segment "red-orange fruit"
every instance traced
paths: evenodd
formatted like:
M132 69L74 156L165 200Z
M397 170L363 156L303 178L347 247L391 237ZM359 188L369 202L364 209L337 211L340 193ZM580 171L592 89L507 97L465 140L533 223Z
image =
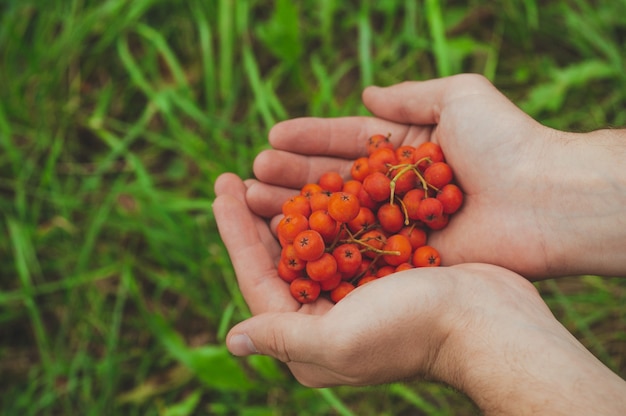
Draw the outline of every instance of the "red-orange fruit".
M336 192L329 198L328 208L328 212L332 218L341 223L346 223L354 219L359 214L360 204L358 199L355 195L343 192Z
M295 278L290 284L290 292L294 298L303 304L313 303L319 296L321 292L320 283L307 278Z

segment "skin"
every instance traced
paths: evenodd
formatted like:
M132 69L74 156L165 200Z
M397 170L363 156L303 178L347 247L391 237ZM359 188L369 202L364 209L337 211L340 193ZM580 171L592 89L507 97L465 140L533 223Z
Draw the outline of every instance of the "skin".
M257 180L243 180L227 172L215 184L216 197L213 207L220 233L230 255L242 293L254 316L230 329L226 344L234 355L267 354L286 363L298 381L307 386L368 385L408 379L438 380L465 392L485 414L623 414L626 408L626 383L589 353L553 316L527 277L535 279L586 271L602 274L626 275L626 263L619 249L625 245L623 210L626 185L619 155L623 150L623 132L603 131L578 136L543 128L519 110L484 79L475 75L454 77L382 88L367 88L362 99L375 117L328 119L295 119L278 124L269 134L273 149L258 155L254 167ZM439 249L447 267L414 269L387 276L356 289L336 305L321 299L310 305L301 305L290 296L288 287L275 273L280 249L273 232L282 201L325 171L335 170L347 176L352 159L363 154L362 143L373 132L391 132L395 145L435 141L441 145L467 196L465 205L446 229L428 238Z

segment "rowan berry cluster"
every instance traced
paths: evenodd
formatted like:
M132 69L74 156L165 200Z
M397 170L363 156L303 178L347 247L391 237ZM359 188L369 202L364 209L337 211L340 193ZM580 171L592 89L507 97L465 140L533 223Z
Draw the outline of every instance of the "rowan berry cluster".
M426 142L416 147L406 145L395 148L387 135L375 134L366 141L367 155L353 162L349 179L345 179L337 172L325 172L316 183L309 183L302 187L299 194L288 199L282 206L283 217L277 227L277 234L282 250L277 269L280 277L290 284L290 293L301 303L312 303L323 293L327 294L336 303L356 287L395 272L416 267L437 267L441 261L438 251L427 243L428 231L444 229L452 215L460 208L463 202L463 192L453 181L453 172L445 160L441 147L432 142Z

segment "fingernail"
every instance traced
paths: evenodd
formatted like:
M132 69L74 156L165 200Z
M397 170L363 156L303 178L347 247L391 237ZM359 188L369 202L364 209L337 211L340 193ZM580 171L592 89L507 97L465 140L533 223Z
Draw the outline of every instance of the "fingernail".
M229 341L228 346L231 353L237 356L244 356L258 353L254 345L249 337L245 334L238 334L232 336Z

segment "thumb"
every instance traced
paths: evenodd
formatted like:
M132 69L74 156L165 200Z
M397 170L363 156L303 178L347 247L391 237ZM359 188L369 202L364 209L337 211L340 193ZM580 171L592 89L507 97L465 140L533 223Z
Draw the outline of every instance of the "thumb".
M387 87L370 86L363 91L362 98L364 105L376 116L400 123L426 125L438 124L441 112L450 101L460 97L494 92L495 88L485 77L475 74L460 74L453 76L423 81L407 81Z
M233 327L229 332L226 339L227 347L232 354L239 356L245 356L253 354L261 354L271 356L283 362L314 362L318 357L320 349L318 343L325 338L319 336L321 318L319 316L293 312L284 312L282 313L266 313L255 316Z

